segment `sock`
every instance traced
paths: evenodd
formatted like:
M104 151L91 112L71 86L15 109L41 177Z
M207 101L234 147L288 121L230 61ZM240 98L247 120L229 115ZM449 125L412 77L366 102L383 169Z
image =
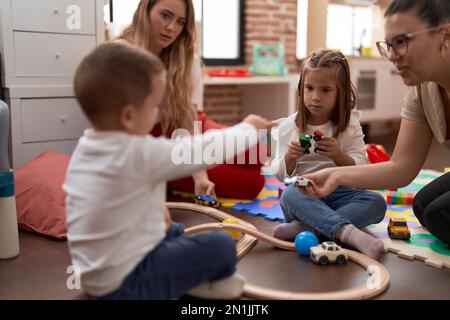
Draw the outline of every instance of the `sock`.
M239 298L242 294L245 283L245 278L239 274L235 273L228 277L218 280L210 281L206 281L188 291L187 294L195 297L207 299L234 299Z
M340 241L346 244L348 244L358 249L362 253L372 258L377 259L383 250L384 246L382 241L362 231L350 223L341 228Z
M289 223L282 223L274 227L273 232L272 230L273 236L274 237L283 240L287 240L287 241L295 239L295 238L298 234L299 233L303 231L309 231L313 232L317 237L318 233L314 228L313 228L300 221L296 220L294 220Z

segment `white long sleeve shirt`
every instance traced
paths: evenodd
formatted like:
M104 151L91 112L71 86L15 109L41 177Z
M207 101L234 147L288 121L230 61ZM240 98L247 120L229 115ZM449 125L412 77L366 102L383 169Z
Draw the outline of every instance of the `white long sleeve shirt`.
M312 138L311 141L312 146L310 149L311 154L306 154L298 159L295 169L291 172L286 172L286 168L284 156L288 148L288 143L292 141L299 141L299 131L295 124L296 112L288 117L277 120L278 126L273 128L271 136L272 149L275 154L271 163L271 171L276 177L282 181L287 177L295 174L299 175L314 172L326 168L336 166L332 159L314 152L315 142ZM337 137L337 141L344 152L355 160L356 165L367 164L367 156L365 150L364 135L359 120L361 111L353 110L351 114L349 125L346 130ZM320 130L327 136L332 136L336 128L330 121L325 124L316 126L307 125L307 129L306 133L312 136L315 130Z
M120 132L96 132L91 129L86 130L79 142L72 156L63 188L67 194L66 201L68 236L69 247L73 264L79 267L82 286L89 294L100 296L110 293L117 289L125 278L136 266L165 236L164 209L166 198L166 181L188 176L197 171L206 168L207 164L175 164L173 160L179 156L181 149L188 152L211 150L211 141L231 141L250 133L248 148L257 144L256 128L248 124L241 124L224 130L211 131L204 135L184 138L182 142L149 136L135 136ZM245 145L237 145L237 154L245 151ZM235 153L225 154L221 160L232 159ZM212 164L212 159L203 158L204 162Z

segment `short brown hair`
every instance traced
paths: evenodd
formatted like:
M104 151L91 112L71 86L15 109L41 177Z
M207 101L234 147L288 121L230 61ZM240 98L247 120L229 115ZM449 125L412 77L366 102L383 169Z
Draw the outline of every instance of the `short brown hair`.
M336 76L338 95L337 100L337 104L331 115L331 120L333 124L337 126L333 136L336 137L341 133L345 131L350 122L351 111L355 108L357 94L354 86L351 80L350 69L347 59L340 51L324 49L321 49L314 52L304 61L298 85L299 100L298 103L298 113L296 119L296 124L300 131L305 131L307 121L309 116L309 112L304 104L304 84L306 72L311 70L322 69L328 69L334 71Z
M101 124L103 119L116 113L123 107L130 104L139 107L143 104L145 100L151 93L151 88L155 77L166 69L159 58L143 49L136 48L126 43L114 42L110 42L99 46L83 59L76 72L74 79L74 91L83 111L94 126Z

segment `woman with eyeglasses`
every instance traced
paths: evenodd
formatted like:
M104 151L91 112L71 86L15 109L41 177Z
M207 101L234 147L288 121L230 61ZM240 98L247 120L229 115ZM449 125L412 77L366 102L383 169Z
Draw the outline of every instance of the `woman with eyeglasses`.
M338 187L342 185L365 189L397 188L409 184L417 175L425 162L433 137L443 146L450 150L450 0L392 0L385 13L385 30L386 40L377 43L381 55L390 60L396 67L405 84L409 86L405 95L401 114L402 120L396 146L390 161L376 164L360 166L330 168L303 177L313 180L313 184L303 190L310 196L321 197L328 195ZM446 173L423 188L415 197L413 207L414 213L422 225L443 242L450 244L450 173Z

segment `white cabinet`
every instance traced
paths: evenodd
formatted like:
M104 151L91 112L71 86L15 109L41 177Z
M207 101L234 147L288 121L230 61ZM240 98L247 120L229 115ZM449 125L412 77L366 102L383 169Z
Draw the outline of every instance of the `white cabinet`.
M83 58L93 49L104 40L104 29L103 0L0 0L0 47L2 78L2 85L11 113L11 151L13 167L16 168L46 150L52 150L71 154L84 129L89 125L74 96L72 83L75 70Z
M382 59L361 59L355 58L350 61L351 73L351 77L354 84L357 89L358 95L357 109L362 111L361 122L369 122L373 121L399 119L400 117L403 97L406 87L401 78L397 73L394 66L389 61Z

